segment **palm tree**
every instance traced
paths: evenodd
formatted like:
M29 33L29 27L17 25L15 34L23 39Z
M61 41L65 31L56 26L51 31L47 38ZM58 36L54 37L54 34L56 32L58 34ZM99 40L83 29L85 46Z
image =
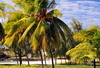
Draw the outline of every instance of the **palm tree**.
M72 57L71 60L76 60L77 63L82 63L83 61L88 59L89 60L94 59L96 56L95 50L96 52L94 45L92 45L86 42L83 43L78 44L75 48L74 48L68 51L66 54L71 56Z
M100 40L100 28L96 27L91 27L90 29L84 30L79 32L74 35L74 37L75 39L84 43L85 42L89 43L91 46L92 47L93 46L92 50L94 49L96 50L92 51L93 52L95 51L96 57L95 55L94 60L95 62L95 58L98 58L100 56L100 52L99 47L100 49L100 42L99 44ZM94 62L94 67L95 68L96 67ZM87 47L85 48L89 48L91 47ZM88 44L87 46L89 46ZM91 49L90 48L90 50L91 50ZM93 55L92 54L92 56L93 56Z
M60 45L60 43L61 41L66 42L66 38L71 38L72 34L70 29L69 28L64 22L57 18L59 16L61 16L61 12L60 11L56 9L52 10L50 9L53 8L55 5L55 0L50 1L46 0L32 0L34 1L30 0L25 0L21 1L17 0L13 0L13 1L16 5L20 6L21 10L19 11L23 14L19 16L20 15L15 15L16 13L11 12L13 13L10 14L14 14L14 15L15 17L18 16L18 17L13 19L13 17L9 18L7 22L6 21L6 25L5 29L8 28L9 28L10 32L9 30L7 37L14 37L12 36L17 37L16 34L16 33L20 35L19 40L17 41L19 45L28 35L28 39L30 40L32 49L35 53L40 49L43 48L45 50L47 48L49 48L49 51L51 55L52 61L52 68L54 68L53 59L52 51L53 49L58 50ZM7 27L8 25L12 25L11 27ZM8 24L11 23L13 24ZM18 11L17 12L18 14Z

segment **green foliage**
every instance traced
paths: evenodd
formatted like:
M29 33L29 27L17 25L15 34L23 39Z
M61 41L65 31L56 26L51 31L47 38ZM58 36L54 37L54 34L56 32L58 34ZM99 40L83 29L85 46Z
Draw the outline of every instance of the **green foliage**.
M99 58L100 52L99 48L100 50L100 42L99 44L100 40L100 36L99 38L100 34L100 28L96 27L92 27L89 29L83 30L75 33L74 38L75 40L80 41L82 42L79 44L74 48L68 51L67 54L68 54L73 57L71 58L73 59L77 59L79 61L82 59L92 59Z
M73 42L72 33L68 26L62 21L59 19L57 18L62 16L62 13L58 10L56 9L52 10L53 7L54 9L55 4L55 0L22 0L24 1L20 0L12 0L15 4L16 5L19 7L19 10L14 12L8 12L9 17L5 24L4 24L6 32L6 34L7 34L5 38L6 38L5 43L3 44L8 45L13 48L15 49L12 49L16 51L23 50L24 50L25 41L28 40L30 45L28 46L31 46L32 51L36 53L39 51L37 50L44 49L46 51L50 51L48 52L52 54L52 50L56 51L60 49L62 45L61 42L63 42L66 47L66 41L67 41L69 48L73 47L74 42ZM72 43L73 43L72 45L71 44Z
M93 59L97 56L95 52L96 52L96 47L95 49L94 45L92 45L86 42L78 44L75 48L74 48L68 51L66 54L72 56L72 60L77 60L77 62L84 61L84 59Z
M82 30L82 24L79 20L72 18L70 23L72 27L73 31L78 32L81 30Z
M62 13L57 9L55 9L51 11L46 14L49 15L56 17L62 17Z
M10 5L6 3L0 3L0 17L4 17L5 15L6 10L5 12L5 10L9 8L10 9L14 10L14 8Z

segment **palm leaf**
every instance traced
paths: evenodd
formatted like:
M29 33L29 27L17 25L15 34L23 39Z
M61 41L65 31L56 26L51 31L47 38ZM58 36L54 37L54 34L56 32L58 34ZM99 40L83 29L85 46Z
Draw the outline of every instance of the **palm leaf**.
M49 45L48 41L49 42L47 35L45 34L43 37L42 43L42 47L45 51L47 48L48 44Z
M55 8L56 5L55 0L53 0L50 2L49 3L47 7L47 9L50 9Z
M31 28L34 26L35 22L34 22L30 24L24 32L22 36L21 37L18 42L22 42L20 41L23 40L26 36Z
M57 9L55 9L53 10L48 12L47 15L48 15L56 17L62 17L62 13Z
M6 10L6 8L9 9L7 8L12 9L15 10L13 9L15 8L10 5L6 3L0 3L0 8L3 12L5 8Z
M42 39L42 33L48 28L48 24L45 23L45 19L43 18L38 24L36 28L31 37L31 44L32 42L31 46L35 52L36 50L37 52L38 46L39 48L41 41L42 43L41 37Z
M55 17L53 17L53 21L56 25L60 26L57 28L59 29L59 27L62 28L58 31L61 33L62 40L65 42L66 42L66 40L69 45L69 47L68 45L69 49L72 47L74 47L75 43L72 36L73 36L73 34L69 28L64 22L59 19ZM61 32L61 30L62 30L62 31ZM62 32L63 32L63 33L62 34ZM65 40L65 38L66 38L66 39Z
M6 3L0 3L0 16L3 17L5 16L5 9L10 9L14 10L14 8L10 5Z

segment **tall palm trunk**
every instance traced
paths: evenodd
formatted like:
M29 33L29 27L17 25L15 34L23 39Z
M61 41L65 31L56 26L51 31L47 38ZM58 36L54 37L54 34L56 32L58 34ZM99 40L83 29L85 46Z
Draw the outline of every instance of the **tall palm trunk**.
M52 49L50 45L50 42L49 44L49 51L52 63L52 68L54 68L54 65L53 56L52 52L53 53Z
M41 58L42 68L44 68L43 61L42 53L40 47L39 49L40 56Z
M96 63L94 58L94 68L96 68Z
M22 59L21 52L22 54L21 49L19 49L19 54L18 52L20 64L20 67L22 63Z
M53 57L52 51L53 53L50 41L49 43L49 47L50 49L49 50L52 62L52 68L54 68L54 64ZM49 28L50 33L50 37L51 37L51 27L52 29L51 23L53 22L50 22L50 30ZM52 39L50 39L50 40L51 40Z
M52 49L50 47L50 54L52 62L52 68L54 68L54 63L53 58Z

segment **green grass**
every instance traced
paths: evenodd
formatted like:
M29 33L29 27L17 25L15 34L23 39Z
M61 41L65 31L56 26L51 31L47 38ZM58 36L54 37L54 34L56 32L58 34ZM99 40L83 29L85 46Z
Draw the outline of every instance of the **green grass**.
M0 68L41 68L41 65L33 65L29 66L25 65L19 66L21 65L0 65ZM55 68L93 68L93 66L83 65L55 65ZM46 68L51 68L51 65L47 65L47 66L44 67ZM98 68L100 68L100 66L95 67Z

